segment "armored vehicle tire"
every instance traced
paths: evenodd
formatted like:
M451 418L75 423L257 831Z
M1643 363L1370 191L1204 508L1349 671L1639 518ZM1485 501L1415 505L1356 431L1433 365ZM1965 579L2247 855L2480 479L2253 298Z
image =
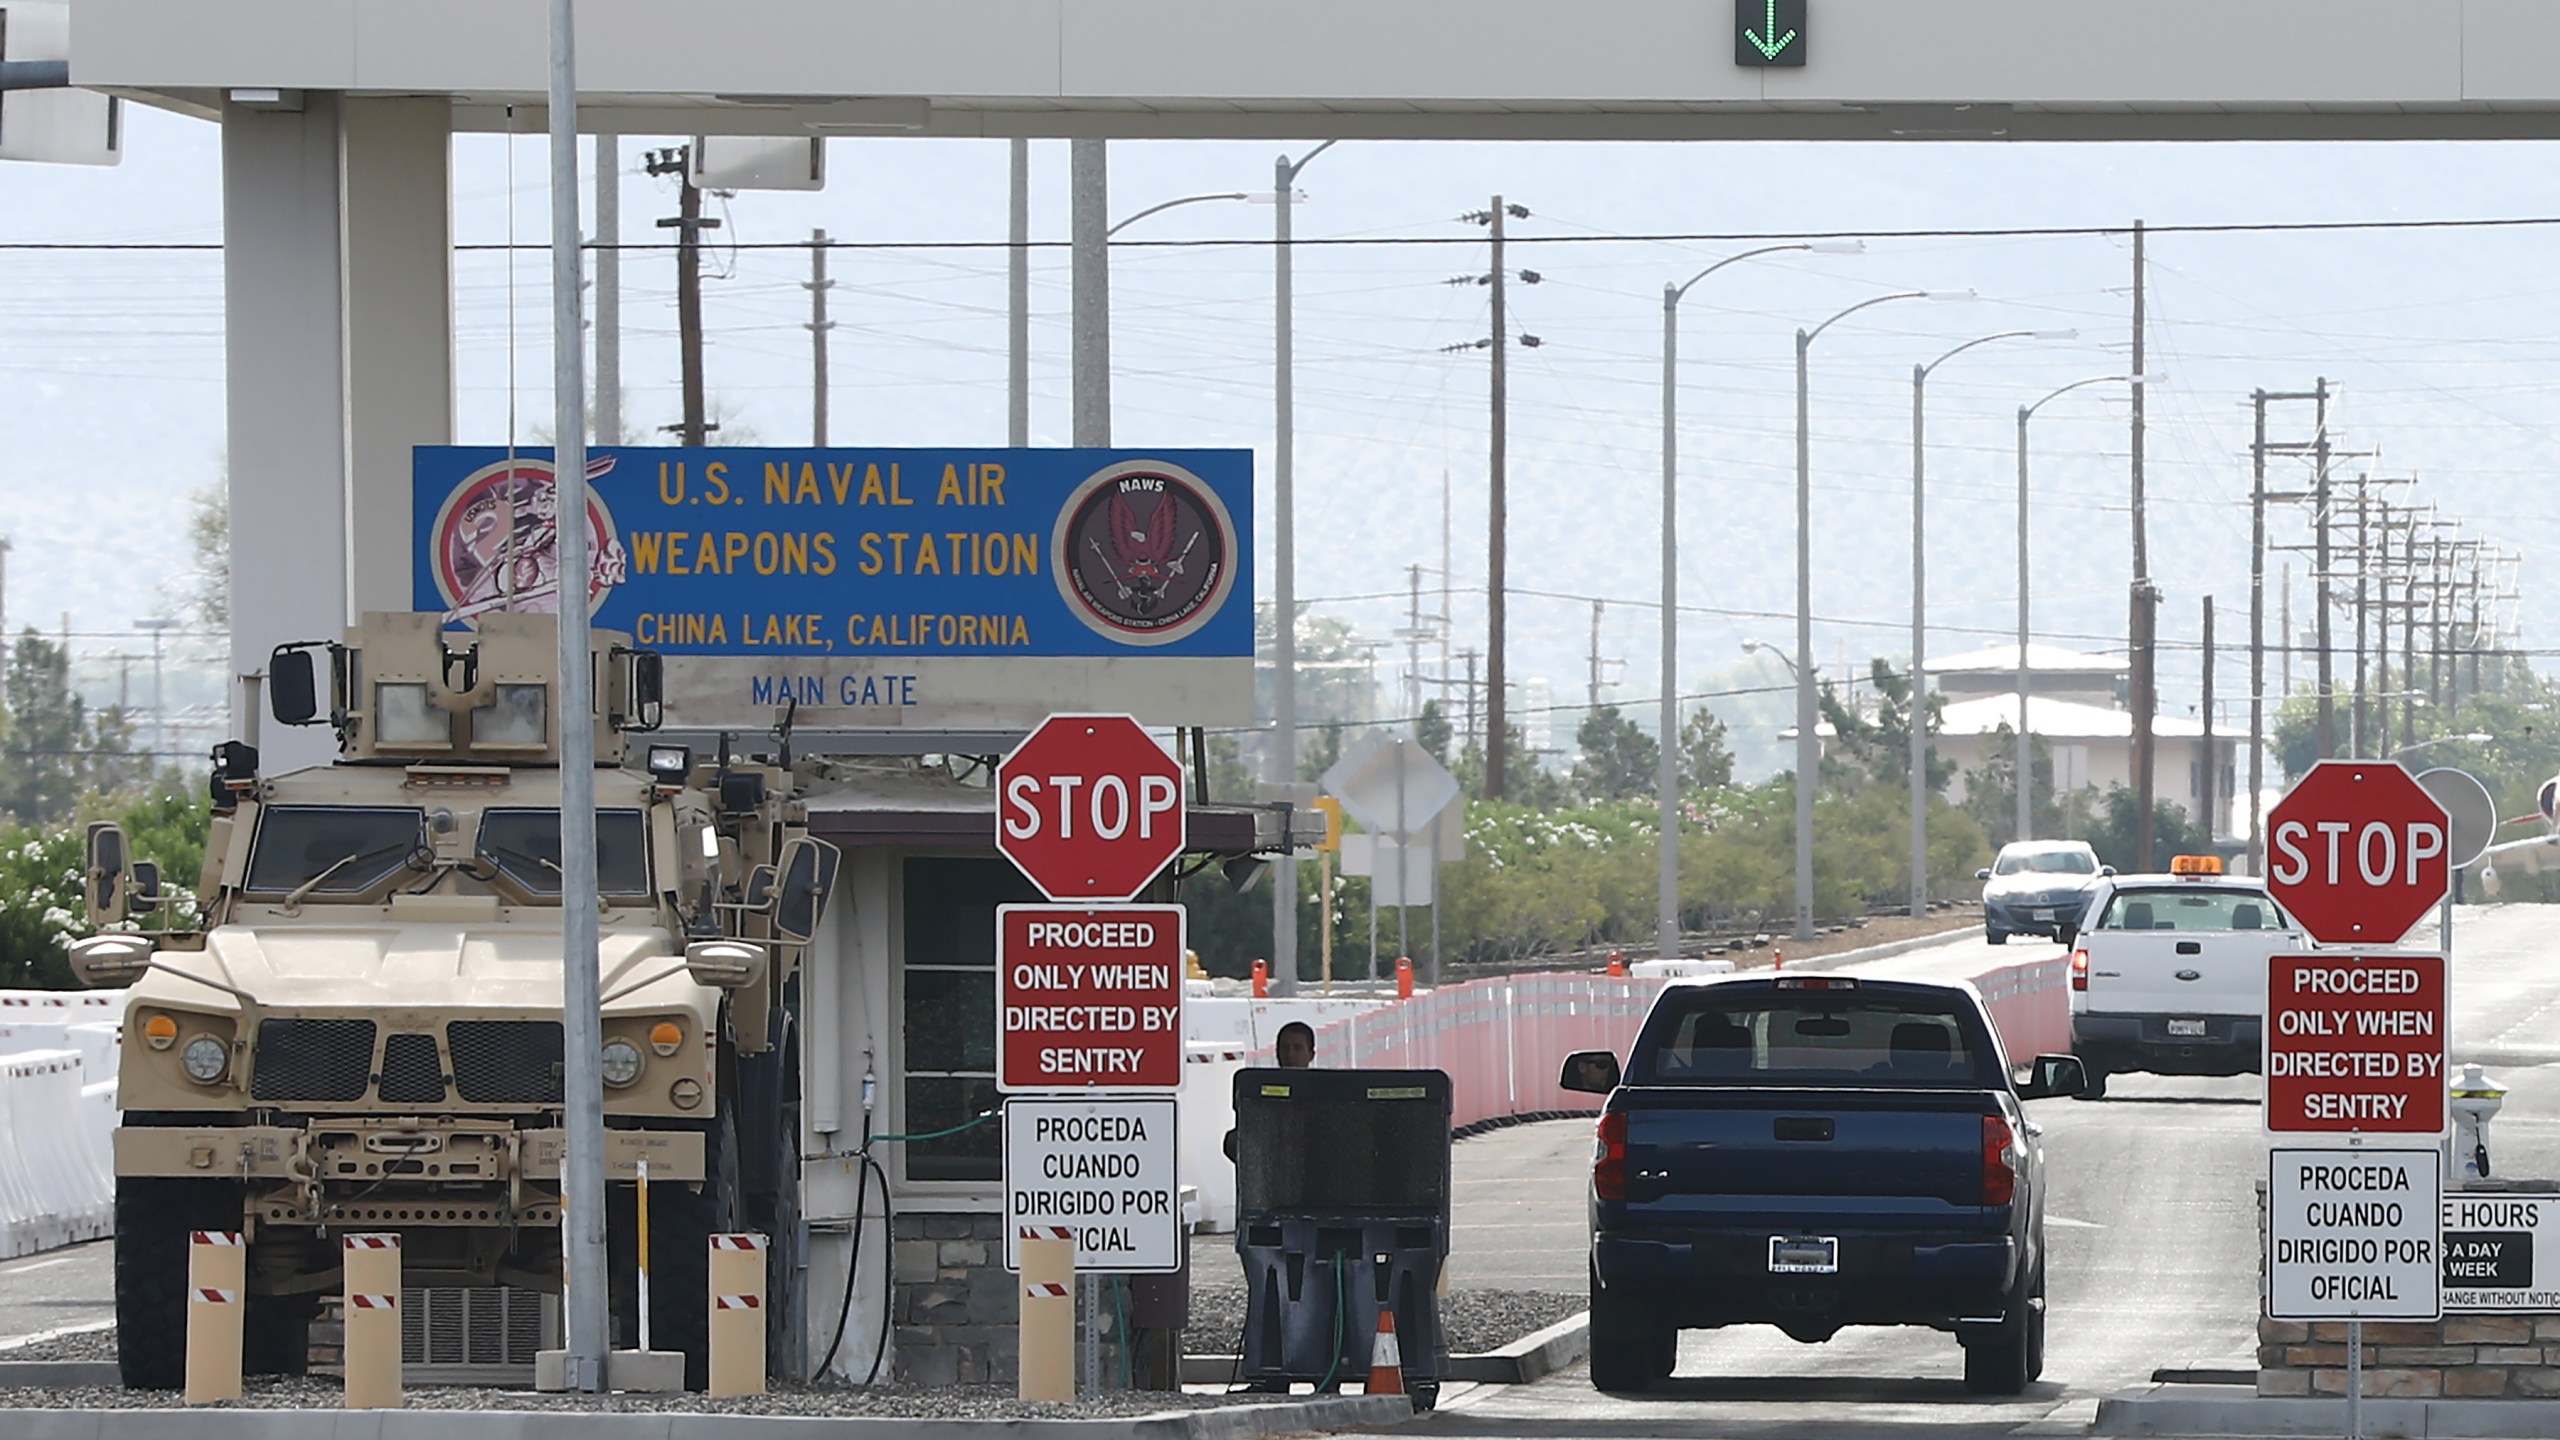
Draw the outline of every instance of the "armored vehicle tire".
M320 1295L312 1294L251 1298L244 1321L243 1374L300 1377L309 1372L310 1330L319 1308Z
M740 1194L742 1228L763 1234L769 1239L765 1309L768 1322L767 1351L780 1378L799 1379L781 1369L798 1355L792 1328L798 1309L794 1288L801 1282L793 1252L800 1223L800 1077L797 1032L788 1009L775 1006L767 1024L772 1047L765 1055L741 1057L738 1063Z
M685 1182L653 1182L650 1188L651 1345L655 1350L681 1352L685 1357L686 1388L698 1392L708 1385L708 1237L735 1230L739 1224L737 1124L732 1102L725 1097L705 1142L706 1177L698 1189ZM611 1186L608 1225L614 1327L621 1345L638 1344L635 1185Z
M184 1385L191 1233L198 1230L239 1231L244 1211L240 1184L224 1180L126 1176L117 1180L114 1267L119 1362L122 1384L129 1389L178 1389Z

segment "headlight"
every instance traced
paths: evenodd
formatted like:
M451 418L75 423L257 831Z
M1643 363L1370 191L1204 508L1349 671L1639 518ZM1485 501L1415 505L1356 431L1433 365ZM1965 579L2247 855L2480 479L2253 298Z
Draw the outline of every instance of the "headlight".
M190 1078L201 1083L210 1084L221 1080L227 1068L228 1047L216 1037L201 1034L187 1042L181 1053L182 1067Z
M628 1040L616 1039L605 1043L601 1053L602 1076L606 1084L617 1087L627 1086L637 1078L643 1065L639 1049Z

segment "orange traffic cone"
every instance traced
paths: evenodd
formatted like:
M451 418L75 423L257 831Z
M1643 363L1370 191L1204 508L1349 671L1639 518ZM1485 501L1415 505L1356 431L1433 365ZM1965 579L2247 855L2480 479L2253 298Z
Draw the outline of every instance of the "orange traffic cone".
M1401 1395L1406 1393L1402 1371L1400 1351L1392 1310L1382 1305L1374 1339L1372 1361L1365 1392L1374 1395Z

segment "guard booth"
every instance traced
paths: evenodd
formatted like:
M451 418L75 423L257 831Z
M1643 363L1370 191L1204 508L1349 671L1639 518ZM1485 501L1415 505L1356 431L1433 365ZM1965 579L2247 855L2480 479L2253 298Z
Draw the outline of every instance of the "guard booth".
M1367 1378L1381 1309L1392 1312L1408 1390L1417 1409L1431 1409L1447 1364L1438 1310L1439 1282L1450 1246L1451 1112L1450 1077L1438 1070L1247 1069L1234 1077L1238 1203L1237 1243L1249 1289L1239 1368L1246 1381L1333 1385Z

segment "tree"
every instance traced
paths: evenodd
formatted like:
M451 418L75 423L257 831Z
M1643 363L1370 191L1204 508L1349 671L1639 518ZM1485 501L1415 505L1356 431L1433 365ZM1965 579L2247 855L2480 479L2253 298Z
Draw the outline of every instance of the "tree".
M1540 811L1558 809L1568 801L1564 780L1538 763L1517 726L1505 725L1511 740L1507 748L1504 797L1507 802ZM1486 760L1481 746L1469 745L1450 767L1468 798L1483 800Z
M9 774L0 777L0 808L23 825L52 825L68 818L82 790L88 726L84 701L70 688L68 648L43 638L30 626L11 649L5 684L11 723L6 747Z
M2016 731L2004 723L1985 740L1983 764L1966 773L1966 795L1962 806L1995 848L2018 838L2015 820ZM2035 800L2032 819L2036 835L2052 836L2065 833L2064 813L2054 798L2051 751L2042 737L2031 737L2030 750Z
M2099 798L2092 815L2080 834L2091 844L2102 863L2128 872L2138 866L2137 831L2140 809L2136 794L2126 787L2117 784ZM2191 822L2183 808L2167 801L2155 801L2154 827L2154 857L2207 853L2208 844L2201 828Z
M1726 727L1714 712L1702 706L1689 717L1679 735L1681 780L1684 792L1721 789L1733 783L1734 758L1729 748Z
M1590 712L1576 732L1580 756L1572 775L1574 791L1586 801L1626 800L1656 793L1661 749L1656 741L1624 716L1615 705L1606 705Z
M1416 724L1416 741L1443 766L1449 765L1449 749L1453 736L1453 729L1439 700L1435 698L1424 702Z
M191 611L207 631L228 630L230 594L230 536L227 478L192 492L189 497L188 537L193 565L176 600Z
M1824 772L1826 783L1854 785L1868 780L1892 788L1907 788L1911 734L1910 674L1895 670L1882 658L1871 661L1869 680L1879 699L1872 718L1852 710L1839 700L1831 684L1822 685L1819 702L1822 719L1832 726L1836 736L1825 755ZM1957 773L1955 763L1943 757L1931 756L1927 783L1932 791L1943 791ZM1933 695L1926 701L1932 729L1944 699Z

